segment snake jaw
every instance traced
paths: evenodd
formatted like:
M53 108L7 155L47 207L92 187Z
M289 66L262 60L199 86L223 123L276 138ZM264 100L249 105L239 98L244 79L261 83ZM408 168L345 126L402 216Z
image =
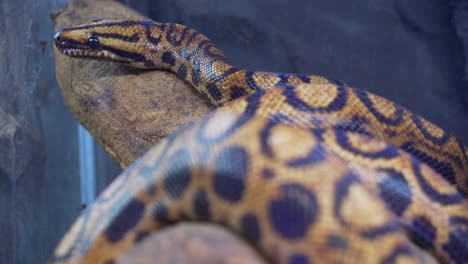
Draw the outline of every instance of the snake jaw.
M97 60L109 60L124 63L130 63L131 61L127 59L114 54L106 50L95 50L76 48L59 48L58 50L64 55L71 57L82 58L87 58Z
M121 57L108 51L104 50L93 50L77 48L58 48L58 49L62 54L70 57L81 58L88 58L88 59L113 61L123 63L131 63L132 61L123 57Z

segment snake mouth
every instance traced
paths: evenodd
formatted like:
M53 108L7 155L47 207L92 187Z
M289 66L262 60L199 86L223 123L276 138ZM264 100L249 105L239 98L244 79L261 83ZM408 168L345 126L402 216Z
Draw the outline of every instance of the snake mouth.
M64 55L71 57L80 58L85 58L97 60L109 60L122 63L129 63L132 61L130 60L125 58L117 55L109 51L105 50L96 50L84 48L73 47L69 47L57 46L58 50Z
M127 63L131 62L131 61L125 58L121 57L106 50L98 50L100 51L95 50L79 48L58 48L58 49L62 54L70 57L83 58L87 58L97 60L110 60L123 63Z

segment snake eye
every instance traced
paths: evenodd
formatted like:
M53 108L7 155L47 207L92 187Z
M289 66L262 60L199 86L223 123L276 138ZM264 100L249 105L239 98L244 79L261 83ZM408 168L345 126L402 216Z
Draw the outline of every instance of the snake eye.
M90 38L89 36L88 42L88 46L92 49L100 49L100 45L99 41L96 37L92 36Z

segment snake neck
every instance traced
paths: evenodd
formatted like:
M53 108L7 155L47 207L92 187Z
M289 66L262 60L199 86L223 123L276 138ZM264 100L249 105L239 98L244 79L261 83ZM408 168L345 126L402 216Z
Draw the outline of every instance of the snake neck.
M232 88L232 84L226 83L226 78L233 73L243 73L244 75L250 71L231 65L227 60L223 52L215 46L213 42L204 35L193 29L188 28L182 25L169 23L157 25L165 34L164 43L158 44L154 49L159 51L149 55L145 67L168 70L176 74L182 79L188 82L197 90L208 97L213 104L217 105L221 105L230 100L229 92ZM237 96L252 93L254 91L245 85Z
M327 84L333 82L325 78L318 76L298 74L280 73L253 71L231 65L227 60L223 52L215 46L211 40L197 31L178 24L169 24L154 24L165 37L155 48L156 52L150 55L150 59L146 61L146 67L170 70L188 82L197 90L206 96L214 105L218 106L223 105L239 97L259 91L277 87L281 87L303 83L320 83ZM158 30L151 30L152 33Z
M159 63L156 68L165 69L171 71L192 85L198 91L207 97L214 106L221 106L237 98L259 91L278 87L282 87L304 83L326 84L333 83L338 83L320 76L310 75L254 71L249 70L231 65L227 60L222 51L215 47L213 43L208 38L194 30L188 29L179 29L178 32L189 31L185 35L185 44L177 48L173 47L168 51L162 52L154 61Z

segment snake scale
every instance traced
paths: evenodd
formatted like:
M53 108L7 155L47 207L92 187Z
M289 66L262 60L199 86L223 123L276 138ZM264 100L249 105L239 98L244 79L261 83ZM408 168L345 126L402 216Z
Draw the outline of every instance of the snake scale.
M205 118L182 128L165 139L122 173L77 220L58 246L50 263L112 263L154 232L178 221L206 221L222 225L240 235L271 262L296 264L315 263L424 263L423 251L427 251L442 263L468 263L468 148L437 126L384 98L320 76L252 71L230 65L220 50L203 34L179 24L159 23L149 20L107 20L97 19L85 25L62 29L55 34L55 45L62 54L72 57L112 61L139 68L170 70L185 80L219 108Z

